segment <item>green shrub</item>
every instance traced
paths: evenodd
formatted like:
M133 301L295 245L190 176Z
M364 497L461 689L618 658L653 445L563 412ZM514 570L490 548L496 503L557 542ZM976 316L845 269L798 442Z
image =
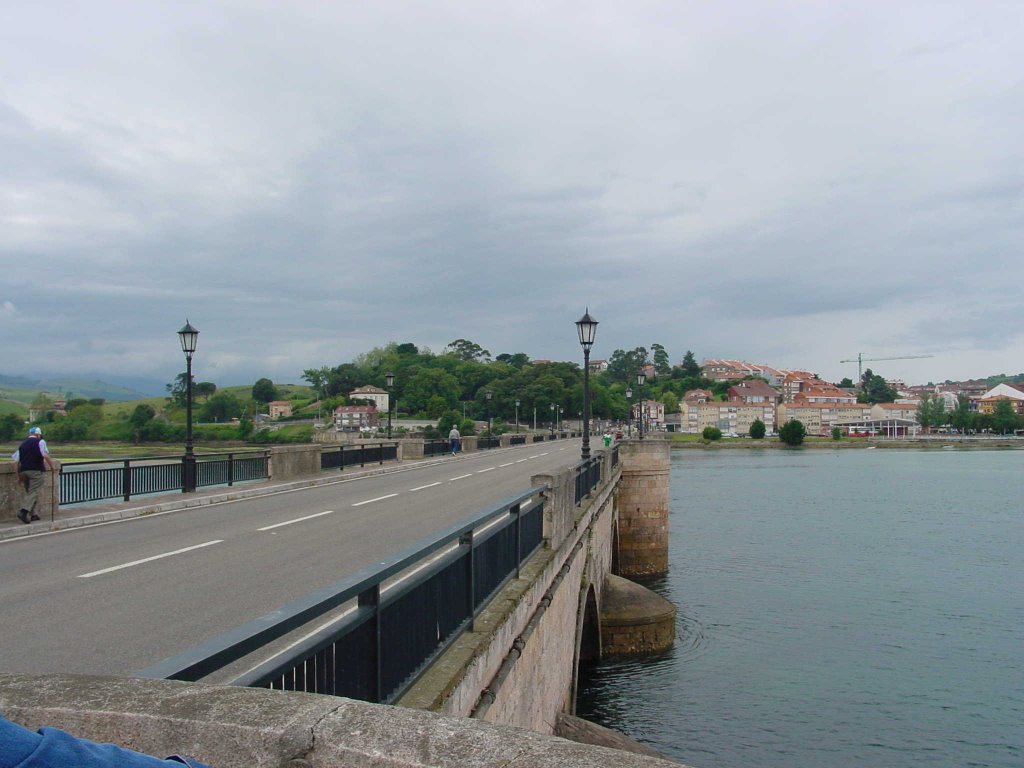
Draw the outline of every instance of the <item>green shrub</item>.
M722 433L719 428L712 426L708 426L703 429L702 436L705 440L714 441L720 440L722 437Z
M806 429L801 421L793 419L786 422L779 430L779 437L786 445L795 446L801 445L806 435Z
M839 441L842 437L842 430L838 427L833 427L831 431L831 436L834 441Z
M749 431L750 437L754 439L763 439L766 433L766 427L764 423L761 419L755 419L751 425Z

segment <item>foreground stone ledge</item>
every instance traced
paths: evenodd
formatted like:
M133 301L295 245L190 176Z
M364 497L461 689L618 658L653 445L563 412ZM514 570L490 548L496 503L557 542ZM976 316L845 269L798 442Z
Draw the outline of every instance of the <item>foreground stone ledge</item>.
M581 768L599 766L622 768L667 768L680 765L656 758L576 743L515 728L326 696L153 680L67 675L0 674L0 710L10 719L34 730L47 724L96 741L113 743L151 754L187 753L215 768L471 768Z

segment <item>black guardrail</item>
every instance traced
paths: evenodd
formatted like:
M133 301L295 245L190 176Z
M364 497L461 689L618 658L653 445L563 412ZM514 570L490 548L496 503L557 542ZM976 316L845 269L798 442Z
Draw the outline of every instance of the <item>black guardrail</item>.
M341 445L336 448L325 448L321 450L321 470L336 469L340 471L346 467L357 466L363 467L367 464L382 464L386 460L397 460L397 443L361 443Z
M472 621L490 597L508 580L518 576L520 566L542 543L544 487L534 488L416 544L376 567L371 567L184 653L139 672L135 676L196 681L231 664L352 600L356 606L337 622L305 638L301 643L234 679L231 684L328 694L388 704L398 699L418 676Z
M599 454L586 460L580 461L575 467L575 502L577 506L586 498L601 481L603 461Z
M128 501L134 496L183 490L183 457L133 457L124 459L87 461L62 464L59 478L59 504L65 505L118 498ZM232 485L236 482L267 479L269 451L235 452L196 455L197 486Z

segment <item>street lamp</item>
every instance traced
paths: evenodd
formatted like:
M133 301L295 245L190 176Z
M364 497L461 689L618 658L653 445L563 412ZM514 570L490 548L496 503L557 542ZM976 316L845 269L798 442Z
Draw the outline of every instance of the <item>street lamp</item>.
M486 406L486 410L488 429L488 438L492 437L491 419L490 412L490 407L491 401L493 394L489 391L485 393Z
M642 369L636 373L636 379L638 386L638 394L640 406L638 417L638 431L639 439L643 440L644 426L644 401L642 395L642 388L646 380L646 375L643 369Z
M186 320L186 324L178 333L187 364L186 375L186 418L187 422L186 433L185 454L183 460L183 475L182 481L183 494L196 491L196 465L193 447L192 414L192 357L197 345L199 331Z
M627 422L628 434L631 439L632 417L632 403L630 402L633 394L632 388L626 388L625 395L627 399L627 403L629 407L628 412Z
M590 351L595 339L598 322L589 315L589 307L583 316L576 323L579 340L584 352L583 408L583 440L581 454L582 460L588 460L590 455L589 437L590 433L589 366Z
M550 426L552 438L555 433L555 410L556 406L552 403L550 406L551 414Z
M521 402L518 398L515 400L516 414L516 428L515 430L518 435L519 432L519 409Z
M392 397L391 393L394 382L394 373L388 372L385 376L389 397L388 402L388 413L387 438L390 440L392 436Z

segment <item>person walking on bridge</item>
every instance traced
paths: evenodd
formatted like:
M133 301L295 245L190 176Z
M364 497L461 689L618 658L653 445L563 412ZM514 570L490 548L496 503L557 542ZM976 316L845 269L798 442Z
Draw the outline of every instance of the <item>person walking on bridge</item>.
M18 463L19 480L23 483L26 493L17 517L25 524L41 519L36 512L39 492L43 484L46 468L54 472L55 466L50 457L47 445L38 426L30 428L28 436L11 457Z
M450 431L448 436L450 443L451 452L453 456L459 453L461 441L461 435L457 427L453 425L452 429Z

